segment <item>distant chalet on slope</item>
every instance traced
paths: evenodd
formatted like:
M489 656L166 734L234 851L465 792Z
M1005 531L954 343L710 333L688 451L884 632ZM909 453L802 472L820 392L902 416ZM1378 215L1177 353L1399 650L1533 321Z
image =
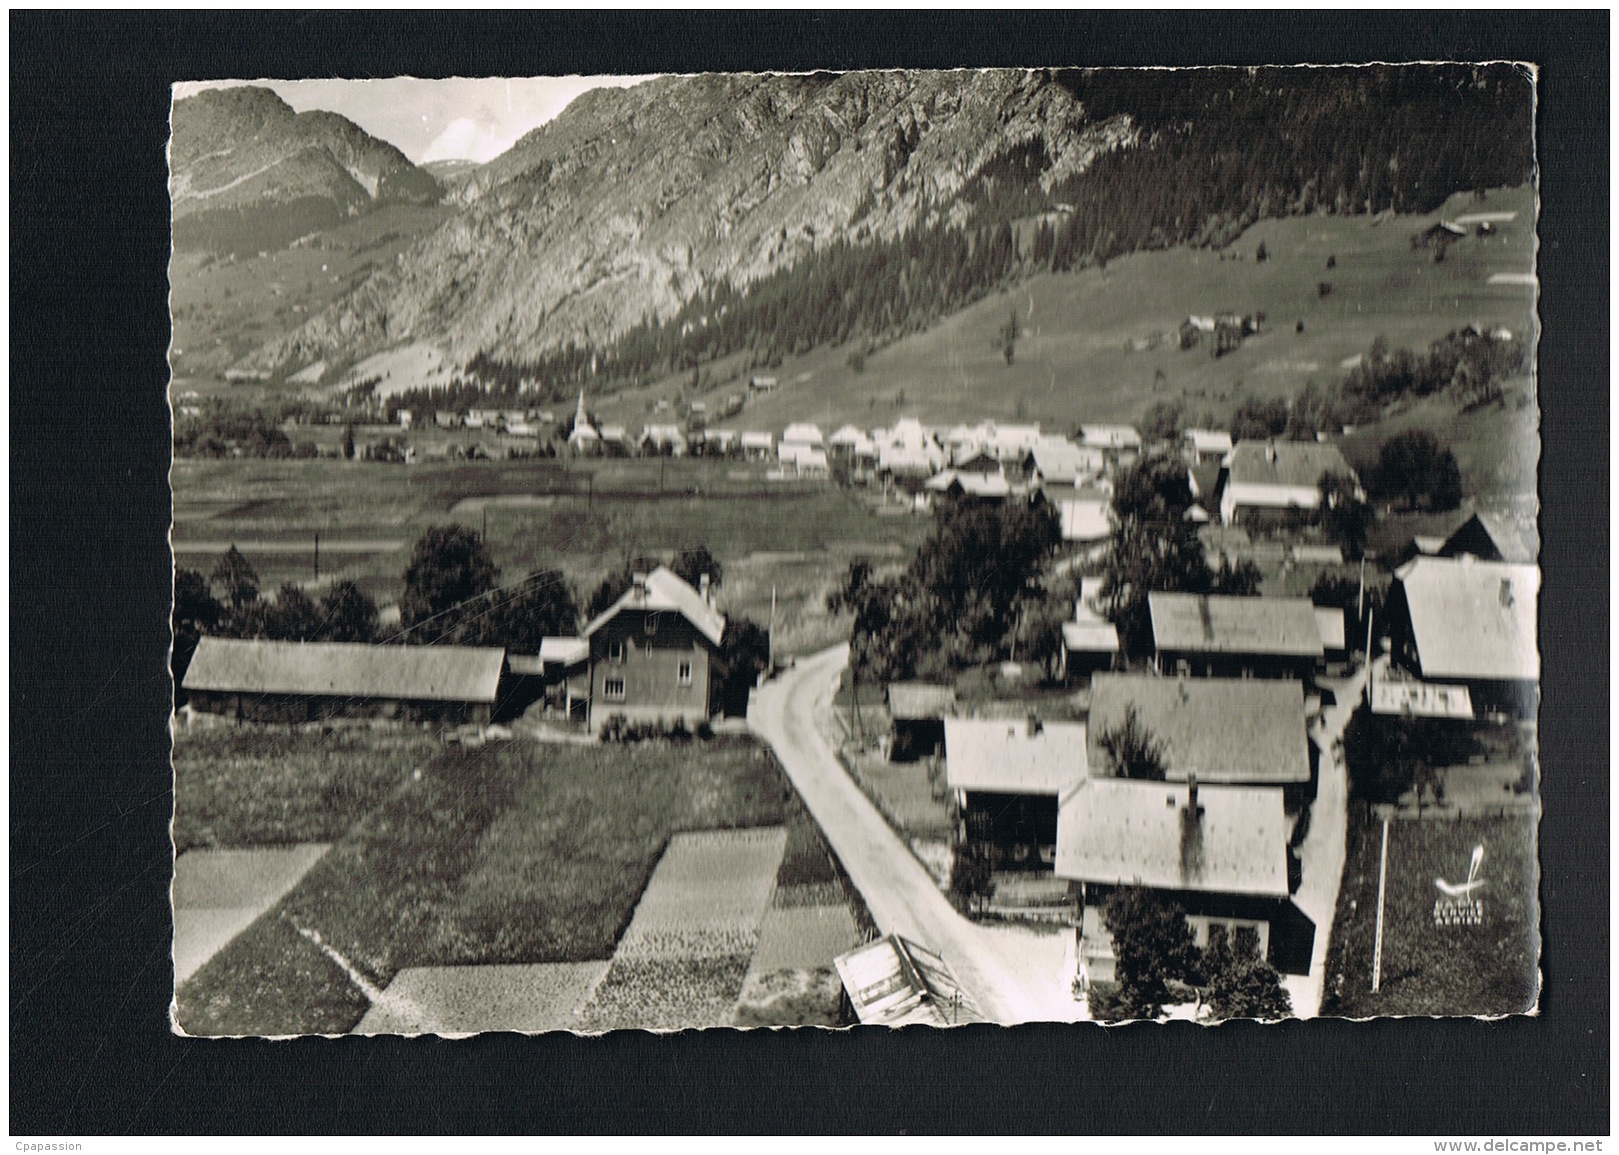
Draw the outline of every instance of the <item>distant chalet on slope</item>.
M698 590L664 566L648 574L636 574L631 589L586 627L583 635L589 644L590 666L589 727L599 729L611 716L622 715L628 722L682 722L691 727L711 717L715 663L726 625L725 617L713 606L706 576Z
M1324 658L1322 635L1313 604L1306 598L1237 597L1155 592L1148 597L1154 639L1156 667L1163 674L1184 673L1213 677L1307 678Z
M456 724L488 723L494 716L506 662L503 648L308 643L204 637L200 641L182 684L192 708L251 721L298 723L332 717L377 717Z
M1336 446L1312 442L1269 441L1241 441L1230 452L1220 507L1221 521L1228 525L1262 523L1290 518L1314 519L1320 503L1319 481L1325 473L1347 477L1358 483L1358 479Z
M1475 711L1491 710L1533 718L1538 699L1539 656L1537 646L1536 615L1540 576L1537 566L1482 561L1468 555L1458 558L1419 557L1397 570L1385 605L1393 660L1422 680L1467 686Z

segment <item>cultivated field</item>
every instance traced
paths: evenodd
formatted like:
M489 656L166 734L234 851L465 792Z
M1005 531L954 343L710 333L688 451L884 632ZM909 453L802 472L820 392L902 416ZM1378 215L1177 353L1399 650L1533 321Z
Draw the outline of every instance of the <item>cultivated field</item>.
M780 886L819 885L841 894L838 871L771 754L748 740L720 740L697 747L664 743L586 747L507 742L472 750L450 747L402 774L398 785L355 823L287 896L201 968L177 992L181 1025L194 1034L345 1032L357 1025L371 1003L342 968L316 945L313 935L349 962L373 986L384 989L402 968L584 962L610 958L669 839L676 832L767 826L787 827L786 848L774 878ZM257 763L225 752L215 759L194 755L179 763L181 799L190 796L189 778L206 779L221 826L229 826L244 843L270 841L281 827L262 797ZM289 759L289 773L306 775L305 792L318 796L322 772L317 758ZM283 735L244 729L242 743L261 732L278 744ZM743 953L735 981L738 991L749 960Z
M1382 824L1369 807L1351 806L1345 871L1329 951L1323 1014L1360 1018L1387 1015L1495 1015L1528 1012L1537 1004L1538 910L1537 815L1532 809L1486 817L1395 818L1390 825L1385 923L1380 991L1371 993ZM1435 925L1435 903L1443 897L1435 879L1464 884L1475 846L1484 846L1477 896L1482 908L1479 924Z
M459 523L487 533L491 550L507 581L538 568L560 568L586 596L607 572L640 553L663 554L705 543L727 567L719 598L722 609L767 624L773 585L777 593L778 639L782 652L804 652L839 640L841 630L824 613L824 597L857 554L895 562L907 557L928 529L926 517L877 517L863 495L822 483L767 483L762 466L706 459L632 459L592 461L434 462L408 466L326 460L282 461L236 459L227 461L180 460L174 464L176 563L206 573L233 542L254 566L267 592L288 581L314 588L314 534L321 534L321 582L353 579L385 605L397 598L413 541L431 524Z

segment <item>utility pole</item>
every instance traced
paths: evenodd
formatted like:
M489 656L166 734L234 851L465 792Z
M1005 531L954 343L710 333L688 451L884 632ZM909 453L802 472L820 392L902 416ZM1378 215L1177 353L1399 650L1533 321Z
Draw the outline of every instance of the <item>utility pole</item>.
M587 474L587 512L593 510L593 488L594 472Z
M1381 967L1382 962L1388 840L1390 821L1389 815L1385 814L1383 824L1378 899L1373 962L1374 970L1371 986L1371 993L1377 993L1380 987Z
M776 587L773 583L772 588L770 622L767 634L767 646L769 669L773 674L775 669L774 648L774 628L776 615L777 595Z
M487 534L488 508L486 503L482 509L482 541L487 545Z
M319 566L319 534L317 530L314 535L314 555L313 570L314 581L318 584L320 575Z
M1368 612L1367 619L1366 660L1367 677L1365 695L1368 706L1372 704L1372 684L1373 654L1372 650L1373 638L1373 624L1374 614Z

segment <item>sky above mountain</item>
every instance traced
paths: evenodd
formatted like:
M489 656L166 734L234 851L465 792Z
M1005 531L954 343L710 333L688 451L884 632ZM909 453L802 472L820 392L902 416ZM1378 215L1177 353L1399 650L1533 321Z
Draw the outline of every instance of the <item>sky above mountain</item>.
M176 100L206 89L252 84L272 89L296 111L325 110L345 116L369 133L398 147L412 161L419 164L443 160L467 160L483 164L504 152L524 135L554 118L578 95L600 86L628 87L647 77L571 76L564 77L419 79L406 77L371 80L244 80L185 82L174 86Z

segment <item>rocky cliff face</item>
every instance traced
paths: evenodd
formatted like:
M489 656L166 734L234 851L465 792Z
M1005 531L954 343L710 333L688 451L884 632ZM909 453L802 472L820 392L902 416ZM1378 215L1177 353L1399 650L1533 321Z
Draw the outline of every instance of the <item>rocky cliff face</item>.
M1037 144L1043 151L1045 182L1059 180L1134 137L1127 116L1095 124L1070 92L1038 72L1000 71L930 73L877 72L802 76L712 75L660 79L629 89L593 90L496 160L457 183L448 195L459 210L445 225L295 333L260 350L253 361L264 368L290 368L324 357L359 354L405 340L432 340L462 359L482 350L501 357L527 357L572 339L606 340L651 314L667 316L693 294L725 277L740 286L834 240L891 237L913 226L972 221L972 191L1008 152ZM180 192L194 199L206 183L190 169Z
M170 150L171 199L177 242L219 234L222 220L231 219L251 230L277 217L297 217L317 227L389 201L432 202L442 194L438 183L391 145L374 138L343 117L327 112L296 113L271 90L251 86L203 92L174 104Z

